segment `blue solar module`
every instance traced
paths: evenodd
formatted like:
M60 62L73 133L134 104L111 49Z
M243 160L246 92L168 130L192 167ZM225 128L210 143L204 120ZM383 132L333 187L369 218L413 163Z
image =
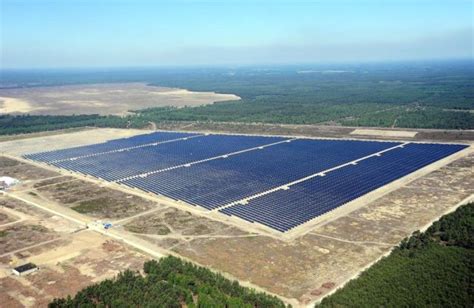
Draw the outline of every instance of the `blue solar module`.
M354 165L349 165L333 171L322 177L318 176L291 186L288 190L280 190L251 200L245 205L236 205L220 210L222 213L239 217L250 222L257 222L279 231L284 232L311 220L369 192L438 160L450 155L467 147L460 145L426 144L409 144L401 148L397 148L384 153L381 157L376 156L363 160Z
M117 181L131 187L166 196L208 209L217 209L222 213L265 225L278 231L285 232L328 212L373 190L465 148L465 145L408 143L348 140L290 139L279 137L228 135L210 135L168 132L156 132L83 147L26 155L30 159L49 163L58 167L112 181ZM233 203L250 197L247 205ZM251 197L276 188L280 189L258 197ZM324 176L316 175L323 172Z
M205 135L197 137L173 142L159 144L155 146L142 147L123 151L110 153L106 155L95 156L72 160L68 160L50 163L58 167L87 174L110 181L114 181L152 171L155 171L214 157L230 153L267 145L287 139L276 137L247 136L227 135Z
M99 153L148 144L183 138L193 136L199 134L191 133L169 132L155 132L153 133L138 135L132 137L112 140L102 143L59 150L38 153L26 155L23 157L30 159L48 163L54 161L67 159Z
M210 209L214 209L227 204L325 170L392 147L400 145L400 143L390 142L355 141L343 140L317 140L299 139L236 155L209 161L191 166L158 173L144 177L137 177L122 182L126 185L181 200Z

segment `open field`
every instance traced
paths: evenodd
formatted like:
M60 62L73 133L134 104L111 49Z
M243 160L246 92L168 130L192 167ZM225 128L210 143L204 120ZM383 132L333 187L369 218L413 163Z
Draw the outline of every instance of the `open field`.
M27 101L21 99L8 97L0 97L0 114L17 113L28 113L32 111L33 109L30 103Z
M173 106L177 107L206 105L215 102L223 101L240 100L238 96L231 94L221 94L213 92L194 92L183 89L149 86L144 83L118 83L116 84L95 84L40 87L5 89L0 89L0 114L6 114L25 113L39 115L43 114L54 115L93 114L110 115L108 114L123 115L132 110L156 107Z
M27 246L31 246L39 242L44 242L49 241L54 239L55 237L48 229L38 225L19 224L15 224L15 225L2 229L0 243L0 250L2 253L2 255L16 251L22 248Z
M413 138L418 133L415 131L401 131L391 130L369 129L355 129L355 130L351 132L351 135L373 136L383 136L387 137L404 138Z
M2 176L7 176L21 180L36 180L46 178L54 177L60 175L53 171L47 170L40 168L35 167L25 163L11 160L0 157L0 165Z
M21 134L8 135L0 136L0 142L16 140L25 139L35 138L39 137L50 136L60 134L77 132L78 131L91 130L91 128L87 127L80 127L78 128L74 128L58 130L49 131L45 131L33 133Z
M136 132L107 129L97 129L89 131L4 142L0 143L5 156L0 161L2 172L21 178L24 182L0 198L0 212L8 217L6 224L27 214L26 220L6 227L33 234L39 241L58 240L38 247L27 248L31 243L19 243L15 249L26 249L1 259L2 273L0 282L6 291L0 301L17 305L42 305L53 296L65 296L93 281L97 281L127 267L139 268L146 255L175 254L237 279L244 283L278 295L295 306L309 305L330 293L387 253L402 239L473 197L474 191L474 156L472 148L461 152L453 158L427 167L424 171L397 184L390 189L382 190L345 211L307 227L292 237L279 237L215 215L208 215L199 209L124 187L50 167L30 164L16 157L43 148L52 141L55 149L70 147L76 140L79 145L122 137ZM288 130L293 135L304 134L308 131L310 136L336 137L357 138L334 127L325 131L300 127L279 127L261 126L266 134L282 134ZM36 262L42 269L38 272L22 278L9 275L10 262L18 262L18 253L26 260ZM97 219L107 219L113 223L112 229L103 232L96 224ZM143 255L130 249L128 245L117 243L117 238L147 253ZM237 132L261 133L248 125ZM32 224L42 226L48 232L40 232L29 229ZM413 139L424 138L435 132L421 131ZM60 282L70 281L75 280L63 290L57 288ZM192 124L188 128L198 130L199 124ZM41 247L55 247L50 253ZM446 135L440 132L440 141ZM376 139L388 138L382 135Z
M113 128L97 129L92 128L90 129L70 133L66 132L51 135L49 134L37 137L36 134L32 134L32 138L27 138L28 135L22 135L23 138L19 139L9 140L2 142L2 146L0 149L0 153L6 153L14 155L21 155L24 153L29 153L41 150L54 150L83 145L105 142L112 139L119 138L125 138L144 133L143 130L126 129L111 129Z
M98 186L88 182L65 177L57 179L56 183L51 183L51 181L40 182L35 185L41 195L62 205L65 205L80 213L89 215L93 217L106 219L114 218L116 219L130 216L145 211L150 210L154 206L153 202L115 190Z
M133 270L140 270L147 257L132 250L122 244L109 239L105 236L85 229L81 226L70 221L54 215L12 198L0 196L0 216L7 215L15 220L7 223L0 221L0 289L0 301L4 307L45 307L54 297L71 295L90 284L113 276L123 269L129 267ZM20 265L26 262L33 262L41 268L38 272L24 277L19 277L11 275L11 268Z

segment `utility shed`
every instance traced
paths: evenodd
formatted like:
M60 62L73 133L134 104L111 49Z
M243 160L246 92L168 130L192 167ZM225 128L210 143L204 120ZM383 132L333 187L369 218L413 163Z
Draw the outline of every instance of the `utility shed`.
M15 275L20 276L27 275L40 269L34 264L32 263L27 263L20 266L13 268L12 271Z

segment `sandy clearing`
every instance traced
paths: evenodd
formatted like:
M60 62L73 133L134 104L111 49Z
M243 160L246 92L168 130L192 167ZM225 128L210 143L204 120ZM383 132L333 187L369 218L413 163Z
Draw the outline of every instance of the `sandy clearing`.
M102 245L106 240L106 238L95 232L89 231L84 231L77 233L71 238L71 242L69 244L54 248L54 249L32 257L31 256L30 261L38 265L44 265L48 264L52 265L66 261L74 258L80 255L82 251L89 249L96 249Z
M131 110L137 110L148 108L171 106L180 108L187 106L199 106L223 101L240 100L240 97L233 94L226 94L211 92L200 92L183 89L153 86L142 83L118 83L114 84L95 84L40 87L8 89L0 89L0 95L8 104L4 103L4 107L0 109L0 113L22 113L64 115L78 114L125 115Z
M0 114L19 113L27 113L33 111L35 108L27 101L26 100L9 97L2 97L4 96L0 97Z
M71 133L66 131L63 133L53 135L29 138L0 142L0 153L6 153L20 156L25 154L38 152L39 151L45 151L56 150L78 146L87 145L105 142L114 139L131 137L140 134L152 133L151 131L131 129L124 129L102 128L98 129L93 128L83 131L79 131Z
M356 129L349 134L353 135L357 135L376 136L395 137L412 138L416 136L417 132L411 131L402 131L388 130L366 129Z

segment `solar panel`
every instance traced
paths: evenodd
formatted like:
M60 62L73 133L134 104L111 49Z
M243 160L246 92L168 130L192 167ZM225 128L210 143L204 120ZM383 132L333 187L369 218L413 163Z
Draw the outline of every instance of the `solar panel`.
M381 155L368 158L359 162L355 165L349 165L330 172L323 177L319 176L296 184L285 190L280 190L249 201L246 205L236 205L220 210L224 214L235 216L251 222L257 222L283 232L305 223L369 192L385 185L442 158L452 154L466 147L465 146L455 145L427 144L409 144L402 148L396 148Z
M65 149L43 152L25 155L24 157L30 159L43 162L49 162L68 159L100 153L119 150L121 149L145 145L146 144L150 144L189 137L198 135L199 134L175 132L153 132L155 133L143 134L125 138L112 140L102 143Z
M153 172L216 157L240 151L268 145L286 140L286 139L278 137L272 137L221 135L210 135L173 142L163 143L156 145L131 149L123 151L119 151L99 156L88 157L80 159L55 162L50 162L55 166L70 170L76 171L111 181L115 181L149 172Z
M393 142L382 142L326 140L305 140L301 139L278 144L273 146L228 157L205 162L188 168L182 168L124 181L126 185L181 200L210 209L214 209L227 204L325 170L400 144Z
M252 223L258 223L282 232L288 231L425 166L465 148L465 145L412 143L352 140L328 140L274 137L163 132L156 132L83 147L25 155L26 158L47 163L65 169L120 183L152 193L162 195L210 210L217 210L224 215L234 216Z

